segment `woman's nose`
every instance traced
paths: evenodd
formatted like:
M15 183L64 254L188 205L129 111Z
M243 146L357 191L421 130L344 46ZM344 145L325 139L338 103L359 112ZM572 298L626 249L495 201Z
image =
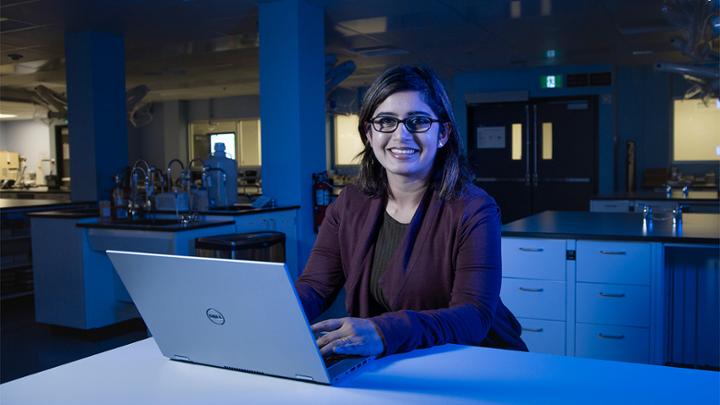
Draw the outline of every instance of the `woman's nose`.
M404 123L400 122L395 130L392 135L394 137L401 140L404 139L412 139L414 136L414 134L408 130Z

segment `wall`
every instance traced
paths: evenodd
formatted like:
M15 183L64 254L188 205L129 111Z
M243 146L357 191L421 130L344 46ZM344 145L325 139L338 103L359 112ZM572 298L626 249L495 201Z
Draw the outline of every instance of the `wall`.
M450 92L459 131L465 144L467 133L467 111L465 99L466 95L477 93L486 93L516 91L527 91L530 98L559 97L578 95L599 95L598 116L599 123L598 132L598 156L599 160L598 183L598 190L602 193L612 192L614 187L613 175L613 144L615 132L615 86L550 89L540 89L540 75L600 72L612 72L615 77L613 66L606 65L593 65L591 66L565 66L509 69L468 73L456 75L451 85Z
M15 152L27 158L27 172L34 172L42 159L54 158L54 133L51 137L51 127L41 121L29 120L20 120L18 121L4 121L0 122L0 149ZM43 165L44 170L48 169L47 165Z
M473 93L513 91L528 91L530 98L578 95L599 95L599 185L599 193L607 193L627 190L626 143L631 140L636 143L636 164L635 183L638 190L642 183L644 170L651 168L668 168L676 165L683 173L700 174L710 171L718 173L719 167L715 163L695 164L672 164L672 99L682 97L688 85L680 76L656 71L650 66L619 66L596 65L584 66L545 67L476 72L458 75L452 82L452 100L461 135L467 132L467 116L465 96ZM593 87L554 89L540 89L539 80L540 75L608 71L613 72L613 85L608 87Z
M167 101L154 103L152 109L153 119L148 126L129 130L130 162L141 158L159 167L165 167L172 158L179 158L184 162L188 162L188 123L198 121L256 118L260 117L259 106L259 96L238 96L224 98L182 101Z

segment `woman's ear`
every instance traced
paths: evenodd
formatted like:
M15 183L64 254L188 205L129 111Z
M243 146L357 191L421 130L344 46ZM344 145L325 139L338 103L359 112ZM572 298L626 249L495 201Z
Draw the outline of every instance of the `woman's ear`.
M443 123L438 138L438 148L444 147L443 146L447 143L451 129L450 124L448 123Z

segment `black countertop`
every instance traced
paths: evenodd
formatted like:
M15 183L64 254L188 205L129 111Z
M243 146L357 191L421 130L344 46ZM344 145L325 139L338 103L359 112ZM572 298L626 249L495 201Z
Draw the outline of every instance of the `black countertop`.
M215 209L204 211L198 211L197 213L201 215L235 216L255 214L299 209L301 207L297 205L293 205L291 206L281 206L269 208L253 208L249 206L240 206L230 209ZM167 214L174 214L174 211L154 211L152 212Z
M149 220L145 222L120 221L98 222L91 222L79 223L75 226L86 228L113 229L159 232L179 232L225 225L232 225L236 222L232 220L212 221L206 220L188 224L184 224L169 220L157 219L159 220Z
M611 213L560 211L546 211L541 213L512 222L503 226L502 231L502 236L523 237L538 237L556 239L583 239L606 240L643 241L653 242L715 244L720 243L720 214L699 214L685 213L679 227L673 224L672 218L663 221L656 219L652 221L644 222L640 213Z
M593 197L594 200L644 200L687 201L702 202L700 201L715 202L719 202L718 191L689 191L687 199L685 198L680 190L674 189L670 197L668 197L664 192L630 192L620 193L600 194Z
M99 215L98 209L70 209L66 210L56 210L36 212L26 214L31 217L54 218L68 219L79 218L87 218L98 217Z
M95 202L74 202L62 200L46 199L12 199L0 198L0 209L6 210L17 209L42 208L49 208L63 206L76 206L94 204L98 204Z
M39 187L22 188L18 188L0 189L0 194L5 193L41 193L64 194L69 194L70 190L64 187L51 189L46 186L37 186Z

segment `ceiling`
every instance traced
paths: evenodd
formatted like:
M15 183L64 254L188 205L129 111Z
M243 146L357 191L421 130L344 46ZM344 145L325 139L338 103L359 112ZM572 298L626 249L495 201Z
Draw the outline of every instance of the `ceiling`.
M309 0L325 8L326 52L337 55L339 61L353 60L357 66L356 72L341 84L345 87L365 86L388 65L399 63L419 63L431 65L446 79L458 73L484 69L547 65L586 64L649 65L659 60L682 62L688 61L671 43L671 38L678 35L678 27L670 23L662 13L663 0ZM94 0L3 0L0 10L0 99L21 101L35 85L42 84L59 92L65 92L63 33L70 30L109 30L123 34L126 45L126 75L128 88L143 83L151 89L146 99L153 101L220 97L238 95L258 94L258 9L256 0ZM547 58L548 49L556 49L556 58ZM518 19L511 15L519 4ZM677 2L703 0L673 0Z

